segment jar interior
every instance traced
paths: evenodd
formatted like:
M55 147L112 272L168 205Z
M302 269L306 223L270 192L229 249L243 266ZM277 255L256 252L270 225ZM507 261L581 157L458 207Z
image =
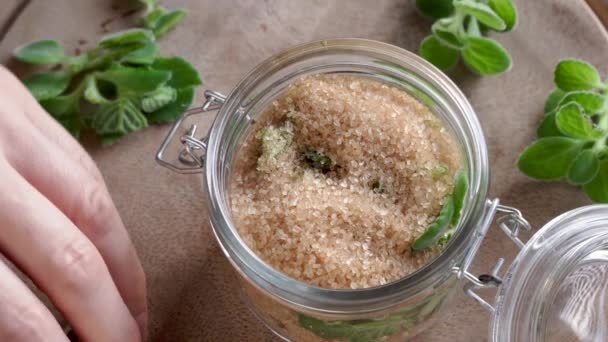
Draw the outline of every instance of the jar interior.
M226 253L238 269L259 286L290 302L315 308L323 307L330 312L341 311L346 303L352 307L348 310L370 310L377 304L385 308L391 299L407 297L406 290L414 294L437 283L438 278L445 279L451 275L451 269L465 253L466 245L482 215L488 184L487 153L482 133L476 118L464 96L445 76L418 58L402 50L385 44L359 40L338 40L310 44L276 56L268 60L250 74L230 95L226 104L222 107L210 136L207 158L207 179L208 193L212 208L218 212L211 215L215 232ZM317 74L339 74L371 78L407 91L412 96L429 107L456 139L460 146L465 165L468 169L470 184L458 230L441 254L428 264L412 274L395 282L375 288L356 290L345 290L323 289L291 279L274 270L253 253L240 238L236 229L231 222L229 189L231 170L243 141L255 131L253 125L268 106L294 82L302 77ZM379 296L385 299L380 303L373 303ZM390 53L394 48L395 54Z

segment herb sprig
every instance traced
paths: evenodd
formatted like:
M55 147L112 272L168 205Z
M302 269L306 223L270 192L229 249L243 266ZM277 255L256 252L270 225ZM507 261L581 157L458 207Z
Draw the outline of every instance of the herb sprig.
M156 40L176 26L188 14L183 10L168 10L158 5L158 0L141 0L146 8L143 18L143 28L135 28L114 33L102 38L96 47L80 55L68 56L57 40L41 40L32 42L16 49L13 55L20 61L31 64L44 64L54 66L48 71L32 74L23 80L26 86L43 107L78 139L82 129L93 129L104 144L110 144L127 134L147 127L149 123L161 123L173 121L191 105L194 95L194 88L202 83L197 71L189 62L180 57L163 58L159 56L159 49Z
M503 73L511 68L512 60L506 49L496 41L483 36L487 31L492 30L500 32L511 31L517 24L517 11L511 0L417 0L416 4L419 11L424 15L436 20L432 27L432 34L423 40L420 47L420 55L427 60L442 70L446 70L457 64L460 55L467 66L474 71L482 75L491 75Z
M594 66L586 62L573 59L560 61L555 69L554 78L556 89L551 92L545 103L545 115L537 131L538 139L524 150L518 161L518 167L527 176L541 180L556 180L564 178L571 184L583 186L584 191L593 202L608 203L608 82L602 82L600 75Z

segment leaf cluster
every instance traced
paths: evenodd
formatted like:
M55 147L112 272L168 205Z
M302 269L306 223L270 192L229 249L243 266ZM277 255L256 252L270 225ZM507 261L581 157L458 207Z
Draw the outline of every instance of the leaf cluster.
M24 79L24 84L46 110L77 138L83 129L93 129L104 144L109 144L129 133L147 127L149 123L162 123L172 121L185 111L192 103L195 87L202 84L199 74L189 62L180 57L162 58L156 40L177 25L187 14L182 10L167 10L159 6L155 0L142 1L146 6L146 13L143 18L144 28L135 28L114 33L102 38L96 47L77 56L68 56L59 42L54 40L38 40L17 48L13 53L16 58L25 63L50 65L49 70L32 74Z
M501 32L511 31L517 24L517 12L512 0L417 0L416 4L419 11L426 16L436 20L432 26L432 34L423 40L420 47L420 55L440 69L446 70L457 64L461 55L465 64L472 70L481 75L493 75L502 73L509 70L512 65L511 57L505 48L495 40L484 36L490 30Z
M537 130L538 139L524 150L518 161L518 167L522 172L530 177L541 180L556 180L564 178L571 184L581 186L592 201L599 203L608 203L608 100L606 93L608 86L601 78L595 67L583 61L568 58L558 63L554 75L555 88L547 98L544 109L545 115Z

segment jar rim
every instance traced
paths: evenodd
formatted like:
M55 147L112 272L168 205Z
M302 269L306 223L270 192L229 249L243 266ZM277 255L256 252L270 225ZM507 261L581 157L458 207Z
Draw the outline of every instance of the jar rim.
M353 313L381 310L398 304L399 299L415 295L432 286L438 270L453 270L455 257L463 256L468 248L467 243L475 233L477 224L484 213L485 201L489 185L489 168L487 150L484 135L474 110L460 89L444 74L429 63L412 53L393 45L372 40L348 38L317 41L292 47L265 60L241 80L228 96L218 113L209 134L205 170L205 185L209 211L214 233L224 253L239 272L244 273L256 286L274 294L286 302L301 308L328 313ZM360 289L340 289L322 288L293 279L273 268L258 257L241 239L235 226L230 220L230 209L228 201L222 199L223 184L218 175L224 165L219 165L218 158L225 148L223 140L228 123L232 115L237 112L241 102L247 97L247 91L262 79L295 61L327 52L368 53L395 64L395 66L415 71L418 76L422 75L448 99L462 115L461 130L465 130L470 137L465 146L469 165L469 211L464 214L457 232L439 256L412 274L382 286Z

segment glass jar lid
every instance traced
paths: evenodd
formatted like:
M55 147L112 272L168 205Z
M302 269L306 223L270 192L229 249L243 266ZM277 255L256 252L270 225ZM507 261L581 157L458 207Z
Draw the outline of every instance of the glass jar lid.
M608 341L608 205L593 205L570 211L555 218L538 231L526 244L507 271L496 297L496 304L490 327L491 340L496 342L509 341L558 341L562 342L587 341Z

